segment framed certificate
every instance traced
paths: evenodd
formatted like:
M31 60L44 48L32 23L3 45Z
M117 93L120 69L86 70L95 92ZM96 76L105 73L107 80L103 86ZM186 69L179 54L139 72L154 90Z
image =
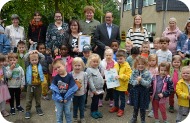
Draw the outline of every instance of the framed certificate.
M80 52L82 52L84 44L89 44L90 46L91 40L91 36L85 35L79 35L78 38L78 47Z

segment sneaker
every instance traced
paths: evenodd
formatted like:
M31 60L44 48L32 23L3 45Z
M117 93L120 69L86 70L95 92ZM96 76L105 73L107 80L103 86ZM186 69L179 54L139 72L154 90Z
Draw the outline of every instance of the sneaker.
M149 112L149 109L146 109L146 112Z
M113 105L113 101L110 101L110 102L109 106L112 107Z
M86 123L86 122L85 118L80 119L81 121L81 123Z
M20 105L18 106L16 106L16 110L20 111L18 112L23 112L24 110Z
M51 99L47 96L49 95L44 95L46 96L42 95L41 98L45 100L49 100Z
M147 123L145 121L141 121L141 123Z
M85 108L89 108L90 110L91 106L92 105L85 104Z
M93 118L97 119L98 117L96 113L97 112L92 112L94 113L90 113L90 114Z
M40 116L44 115L43 111L40 109L35 110L37 111L37 112Z
M116 107L114 107L108 111L112 113L112 112L116 112L120 109Z
M102 118L103 116L99 113L101 112L97 111L96 114L98 117L98 118Z
M127 102L128 106L130 103L129 99Z
M148 115L148 117L149 117L153 118L154 116L153 110L152 109Z
M105 101L108 101L109 99L110 98L106 96L105 99Z
M169 112L174 113L174 107L172 106L169 107Z
M132 118L131 120L126 123L136 123L137 122L137 118Z
M10 113L11 115L15 115L15 108L11 108Z
M169 123L169 122L166 118L166 121L163 121L163 123Z
M25 118L28 119L30 118L30 112L25 112Z
M73 118L73 123L78 123L78 119L77 118Z
M1 113L3 117L9 116L9 114L6 110L2 110Z
M160 120L159 119L155 119L155 123L160 123Z
M176 120L176 123L180 123L182 121Z
M124 110L119 109L117 116L119 117L123 115L124 114Z
M99 99L99 103L98 106L101 107L103 106L102 102L104 101L100 100Z

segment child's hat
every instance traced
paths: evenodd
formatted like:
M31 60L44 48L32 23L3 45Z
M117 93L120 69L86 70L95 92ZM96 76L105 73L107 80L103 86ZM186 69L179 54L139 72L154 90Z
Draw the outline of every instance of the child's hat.
M83 51L82 49L83 53L85 51L91 51L92 49L91 45L87 44L86 43L83 47Z

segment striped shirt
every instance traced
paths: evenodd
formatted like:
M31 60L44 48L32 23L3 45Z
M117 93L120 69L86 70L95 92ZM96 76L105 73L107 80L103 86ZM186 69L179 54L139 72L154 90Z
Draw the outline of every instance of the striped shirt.
M143 29L144 27L144 33L141 33L137 28L133 34L133 30L132 27L128 30L127 34L126 41L132 41L133 43L133 47L137 46L138 47L140 48L142 44L143 41L150 41L148 39L148 35L147 30L144 26Z
M158 65L163 62L169 62L171 64L172 59L172 55L171 51L167 50L168 51L161 51L161 49L157 51L156 54L158 57Z

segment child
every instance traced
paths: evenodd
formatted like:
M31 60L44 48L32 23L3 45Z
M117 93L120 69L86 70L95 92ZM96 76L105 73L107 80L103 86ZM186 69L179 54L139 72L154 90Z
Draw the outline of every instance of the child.
M166 110L165 106L168 100L168 98L173 91L174 91L173 84L172 80L171 79L168 75L170 72L170 64L167 62L162 62L158 67L158 74L153 76L151 83L150 90L150 98L152 103L155 120L155 123L159 123L158 108L160 109L162 115L163 121L165 123L170 123L167 120Z
M156 52L156 54L158 57L158 65L162 62L169 62L171 64L172 59L172 55L171 51L168 50L167 46L169 46L170 39L166 37L162 37L160 40L159 44L160 44L161 49Z
M84 113L85 109L84 105L85 105L86 92L87 86L87 73L83 71L82 71L85 67L83 60L79 57L75 57L72 62L73 70L70 74L72 75L79 89L78 88L77 92L72 95L74 95L73 102L73 115L74 123L78 123L77 117L78 109L79 108L80 113L80 117L81 123L86 123L86 121L84 117Z
M5 110L6 100L10 99L10 96L9 91L7 86L6 73L6 69L4 65L4 62L6 58L4 54L2 53L0 53L0 96L1 112L2 116L4 116L4 117L9 115L9 113Z
M116 68L118 73L118 76L115 77L115 79L119 79L120 85L120 86L113 88L114 90L114 108L113 108L108 112L114 112L118 111L117 116L119 116L119 117L123 115L125 106L125 101L126 101L125 97L125 93L127 90L129 81L132 71L129 65L125 60L126 60L126 52L123 50L118 50L116 54L117 60L119 62L114 65L114 68ZM119 108L119 96L120 98L121 104Z
M87 61L92 52L92 48L91 45L87 44L86 43L83 47L83 55L82 59L85 65L84 73L85 71L86 73L87 66L86 68ZM90 105L87 104L87 100L88 96L89 85L87 85L87 92L85 102L85 108L90 108Z
M126 62L128 62L131 68L132 71L133 67L132 69L133 63L135 59L140 53L140 51L138 47L133 47L131 50L131 54L128 58L127 56ZM132 87L132 86L129 82L128 87L128 95L130 95L130 90ZM130 100L128 100L127 103L128 105L130 102Z
M160 48L159 44L160 40L160 38L155 38L155 40L153 42L154 49L152 50L150 50L150 54L156 54L156 53Z
M51 89L53 93L52 98L53 99L55 100L55 104L57 109L56 117L57 115L57 123L63 123L63 113L64 111L66 121L67 123L71 123L72 122L71 111L70 112L71 99L73 96L73 95L78 89L77 85L75 84L75 80L73 78L71 74L67 74L66 70L65 69L65 65L64 61L60 58L59 58L52 62L53 67L56 71L58 74L55 76L51 85L50 88Z
M148 66L148 61L146 57L142 56L137 56L135 60L133 66L134 69L129 80L129 83L133 85L133 87L130 91L129 99L130 101L130 105L135 107L134 108L133 117L128 123L133 123L137 121L138 111L140 108L141 123L145 123L145 111L148 107L149 101L150 99L148 86L149 87L151 83L151 75L149 71L145 68Z
M25 118L30 118L30 112L32 105L32 101L33 97L35 97L36 103L36 109L37 113L41 116L44 115L43 111L41 109L41 102L40 98L42 90L41 83L42 82L44 82L44 78L43 71L42 67L45 61L45 57L41 52L40 54L37 50L33 50L28 53L24 55L24 62L27 68L26 76L27 84L28 84L26 96L26 107Z
M93 118L98 119L96 118L101 118L103 117L98 110L98 103L100 94L104 93L103 89L104 81L100 73L98 68L97 68L101 60L99 55L97 54L92 53L89 57L87 63L87 69L86 71L88 75L89 89L90 89L89 93L91 92L92 101L91 106L91 110L90 114Z
M111 50L112 48L114 52L113 57L113 61L114 59L117 63L116 53L119 48L119 44L118 40L114 39L113 41L112 39L111 46Z
M42 93L41 98L45 100L49 100L50 99L47 94L48 80L49 66L49 64L53 63L52 62L52 58L50 54L46 54L46 48L44 43L38 43L36 48L40 54L41 52L45 57L45 62L42 67L43 71L44 79L43 83L41 83L42 89Z
M177 123L181 122L183 114L188 114L190 110L190 66L186 66L182 68L181 75L182 79L179 80L176 86L176 92L178 96L178 105L179 105L177 118L176 123Z
M101 61L99 66L100 72L103 78L105 79L104 70L111 69L113 68L116 63L115 59L114 61L113 58L113 50L111 49L106 49L104 53L104 59ZM107 89L107 86L105 82L104 84L103 88L104 92L106 88L107 92L107 95L106 93L105 101L108 101L110 98L110 102L109 106L112 107L113 105L113 89ZM100 107L104 105L102 104L103 100L103 94L101 94L99 98L100 98L99 103L99 105Z
M18 56L18 63L22 68L24 71L24 75L26 75L26 66L25 66L23 58L26 53L26 47L25 42L21 41L20 40L17 44L17 53L16 53ZM25 88L27 88L27 84L25 80ZM21 98L21 95L20 96Z
M61 58L61 55L59 54L60 53L60 49L59 48L57 48L54 50L53 61L58 58ZM57 75L57 73L54 68L53 69L52 77L55 77ZM52 66L53 67L53 66Z
M150 53L149 52L150 46L149 42L145 41L143 41L142 46L142 51L141 56L145 56L147 59Z
M126 62L128 62L132 70L133 63L135 59L140 53L140 51L138 47L133 47L131 50L131 54L126 60Z
M169 112L173 113L174 111L174 95L175 93L177 97L176 91L176 87L177 83L181 78L180 74L182 66L182 60L181 56L177 55L176 55L174 56L173 56L172 60L172 64L170 70L170 75L172 80L174 84L174 91L171 95L170 97L169 95L169 103L170 107L169 108Z
M131 54L131 49L133 48L133 44L132 41L126 41L125 44L126 54L126 58L130 56Z
M20 65L18 63L17 65L18 59L18 55L15 53L8 53L8 58L9 64L6 68L6 78L8 78L8 87L11 98L9 101L10 103L11 111L10 109L10 114L11 114L15 115L14 100L14 96L16 99L16 110L19 110L19 112L23 112L24 110L20 105L20 90L21 92L24 88L25 82L25 78L24 71Z
M158 58L156 54L150 54L148 58L148 66L147 70L149 70L151 74L151 78L158 73ZM152 106L150 113L147 115L150 117L154 117L153 108Z
M0 53L4 53L2 54L7 55L10 51L11 53L11 48L9 40L6 35L0 33L0 45L1 43L0 48Z

